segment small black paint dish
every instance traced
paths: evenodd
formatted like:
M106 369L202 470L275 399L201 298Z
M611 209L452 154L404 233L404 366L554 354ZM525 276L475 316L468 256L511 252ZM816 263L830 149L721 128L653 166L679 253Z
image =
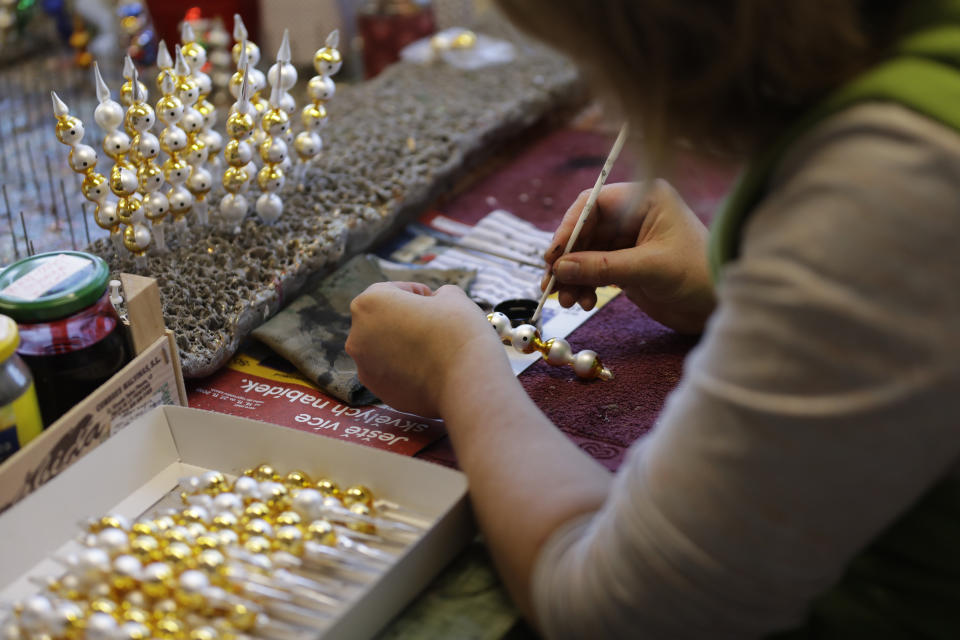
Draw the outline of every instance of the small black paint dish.
M494 306L493 310L504 314L510 319L512 328L525 324L531 324L531 319L538 305L538 301L530 299L513 299L501 302ZM539 323L537 325L539 329Z

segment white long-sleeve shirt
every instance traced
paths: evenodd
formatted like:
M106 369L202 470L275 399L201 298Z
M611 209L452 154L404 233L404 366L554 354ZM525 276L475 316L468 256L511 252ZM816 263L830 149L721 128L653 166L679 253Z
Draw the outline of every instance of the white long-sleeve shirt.
M538 556L533 579L534 608L546 636L553 638L727 639L757 637L801 624L813 599L836 583L851 559L943 477L960 467L960 134L897 105L879 103L856 106L819 124L794 145L775 175L770 192L746 224L740 258L727 266L718 291L719 305L652 434L632 448L601 511L568 524L551 537Z

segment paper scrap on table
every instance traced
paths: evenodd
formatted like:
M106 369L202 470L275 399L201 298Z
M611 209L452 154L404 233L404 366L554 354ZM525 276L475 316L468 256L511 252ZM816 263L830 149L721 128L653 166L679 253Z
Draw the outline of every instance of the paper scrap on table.
M530 223L504 210L494 210L472 227L439 215L429 220L427 226L450 236L455 236L460 247L452 247L439 254L428 263L432 267L445 269L463 267L477 270L477 277L469 291L472 298L486 301L493 305L502 301L520 298L538 300L541 294L540 281L545 271L516 261L539 262L550 245L553 234L539 229ZM577 305L569 309L561 308L555 293L548 298L542 313L541 335L545 338L555 337L565 338L620 292L619 288L610 286L597 289L597 305L591 311L585 311ZM514 375L518 374L542 357L540 353L522 354L505 345ZM511 260L483 252L492 252L516 259Z

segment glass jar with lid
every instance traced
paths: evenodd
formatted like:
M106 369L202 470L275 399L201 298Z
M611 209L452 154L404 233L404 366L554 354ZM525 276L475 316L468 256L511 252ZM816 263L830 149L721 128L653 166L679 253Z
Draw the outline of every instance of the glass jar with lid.
M42 432L43 427L31 372L16 352L19 342L19 335L16 323L9 317L0 315L0 463Z
M16 262L0 272L0 311L14 319L19 327L20 345L17 351L32 371L44 424L49 425L122 368L130 358L130 351L120 318L110 301L108 292L109 268L103 258L82 252L62 251L35 255Z

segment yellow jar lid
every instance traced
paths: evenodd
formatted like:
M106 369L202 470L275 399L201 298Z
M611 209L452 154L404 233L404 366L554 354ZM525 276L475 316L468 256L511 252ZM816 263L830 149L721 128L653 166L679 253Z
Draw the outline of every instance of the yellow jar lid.
M5 361L15 353L20 341L17 323L9 317L4 315L0 315L0 362Z

